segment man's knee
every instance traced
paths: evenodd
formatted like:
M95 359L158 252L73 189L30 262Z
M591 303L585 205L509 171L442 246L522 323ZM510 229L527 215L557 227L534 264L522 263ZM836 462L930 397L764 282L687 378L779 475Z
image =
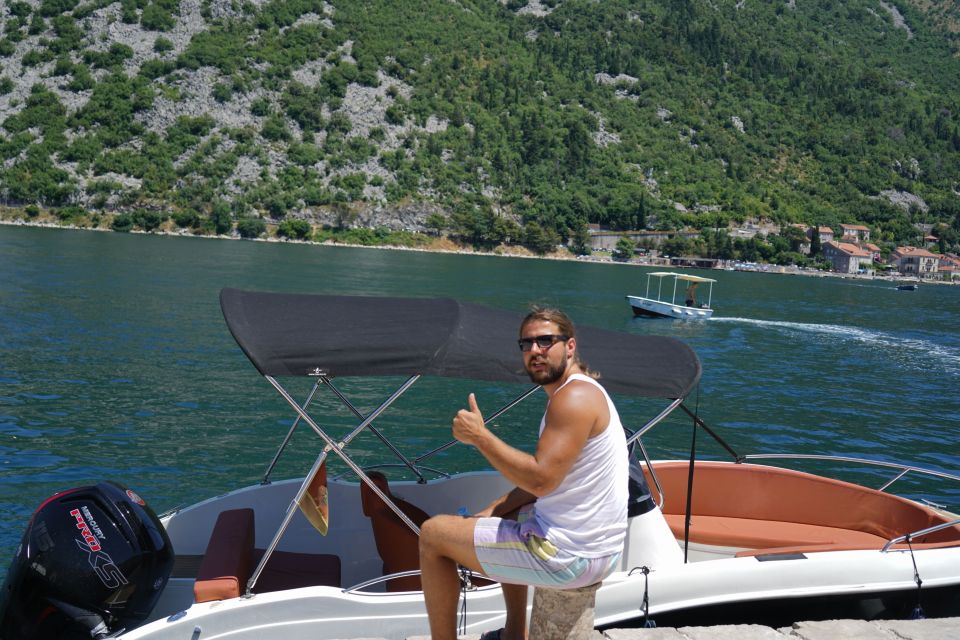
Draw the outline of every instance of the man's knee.
M420 528L420 547L421 553L440 547L442 542L449 538L450 523L448 522L452 517L448 515L436 515L424 521Z
M437 515L425 521L421 527L420 538L420 554L422 558L426 555L441 556L453 559L460 563L473 567L476 563L474 551L473 528L476 520L452 515Z

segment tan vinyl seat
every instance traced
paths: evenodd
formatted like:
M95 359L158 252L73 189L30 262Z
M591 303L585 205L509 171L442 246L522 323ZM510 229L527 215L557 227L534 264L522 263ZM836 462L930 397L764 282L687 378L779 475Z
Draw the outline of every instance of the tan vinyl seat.
M362 481L360 489L363 513L370 518L377 549L383 563L384 575L419 569L419 536ZM386 477L381 472L369 472L368 476L384 494L392 500L398 508L419 528L429 516L426 512L391 493ZM413 576L389 580L386 585L388 591L416 591L421 590L420 576Z
M808 547L812 550L839 549L879 549L890 539L948 521L946 517L929 508L894 495L836 480L791 470L748 464L732 464L703 461L696 463L690 533L691 542L752 550L775 549L780 552ZM669 462L655 465L665 493L664 515L676 538L682 539L684 534L688 462ZM919 543L929 546L960 545L960 527L951 527L930 535ZM748 550L737 555L756 555Z
M244 591L255 566L259 563L264 551L255 548L255 514L252 508L224 510L219 514L195 579L194 596L196 602L200 603L239 597ZM255 592L275 591L310 586L340 586L341 572L339 556L328 554L315 554L274 551L256 584Z

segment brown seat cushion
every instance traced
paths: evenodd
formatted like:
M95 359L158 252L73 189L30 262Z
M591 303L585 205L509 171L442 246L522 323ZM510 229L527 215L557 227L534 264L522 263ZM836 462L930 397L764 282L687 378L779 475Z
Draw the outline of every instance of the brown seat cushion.
M219 514L211 535L194 584L194 596L197 603L239 597L252 570L252 552L254 547L255 533L253 508L226 510Z
M362 481L360 487L363 511L371 520L377 550L383 563L384 575L419 569L419 536ZM383 493L394 502L401 511L419 528L429 516L426 512L398 497L391 494L386 478L380 472L370 472L369 476ZM421 589L421 582L418 576L389 580L386 585L388 591L415 591Z
M271 556L255 587L255 592L270 592L312 586L341 586L341 562L338 556L330 554L319 554L297 553L275 550ZM258 564L264 553L263 549L254 549L253 554L253 567Z
M255 521L253 509L244 508L223 511L219 514L198 571L194 585L194 599L199 603L239 597L246 589L246 584L263 555L264 550L255 549ZM255 592L265 592L320 585L339 587L341 582L341 564L338 555L297 553L274 550L255 587Z
M736 464L701 461L696 464L690 534L691 541L705 544L756 549L828 544L852 548L879 549L889 539L949 521L946 517L929 508L894 495L833 479L790 470L750 464ZM664 515L676 538L683 538L686 501L688 464L684 462L657 463L656 471L664 490ZM924 543L960 542L960 528L952 527L926 536Z

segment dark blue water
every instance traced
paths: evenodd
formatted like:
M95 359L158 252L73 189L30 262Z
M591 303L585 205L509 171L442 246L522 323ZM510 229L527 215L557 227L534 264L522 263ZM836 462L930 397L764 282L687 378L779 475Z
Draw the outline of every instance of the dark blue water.
M913 463L956 474L960 467L960 287L922 285L917 292L897 292L889 283L754 273L715 272L714 320L688 323L633 318L623 295L643 293L646 269L633 266L119 234L0 226L0 564L6 564L33 509L52 492L108 477L135 487L158 512L257 481L291 422L291 413L241 353L223 323L217 296L223 286L293 292L446 296L521 311L531 302L555 304L567 310L577 322L628 332L670 335L689 342L703 362L704 376L689 404L740 453L777 452L842 454ZM449 420L469 391L476 391L484 408L503 402L520 391L486 383L425 381L397 407L413 420L386 417L379 424L412 455L449 440ZM647 440L656 457L687 454L690 420L675 418L657 428ZM302 430L277 468L279 478L303 475L319 449L319 439ZM500 420L499 431L516 446L529 446L542 405L539 401ZM396 381L338 381L364 412L374 408ZM933 496L960 510L960 488L939 492L939 483L902 480L910 495ZM355 423L351 416L324 399L315 406L323 424L342 434ZM628 425L640 426L660 405L620 398L617 403ZM483 461L464 447L455 447L438 459L439 466L476 469ZM362 462L376 459L378 443L364 435L349 448ZM723 450L700 437L702 454L721 458ZM883 481L877 471L849 476L878 486ZM306 395L307 387L293 384L298 399Z

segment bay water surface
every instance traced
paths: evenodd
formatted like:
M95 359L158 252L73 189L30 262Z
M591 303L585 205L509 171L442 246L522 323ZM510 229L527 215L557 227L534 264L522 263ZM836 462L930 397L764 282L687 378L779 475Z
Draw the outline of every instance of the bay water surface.
M690 344L703 362L703 379L687 403L739 453L826 453L909 463L960 474L960 287L924 285L914 292L897 291L889 282L735 272L694 272L716 278L713 320L690 322L633 318L624 295L643 295L648 269L637 266L181 237L116 234L0 226L0 567L8 564L32 511L54 491L114 478L137 490L157 513L259 481L292 421L292 413L241 352L225 327L217 298L222 288L357 295L446 296L521 312L532 302L560 306L577 322L630 333L674 336ZM450 440L450 419L473 390L483 410L497 407L524 389L482 382L423 380L376 424L411 457ZM496 428L509 443L530 450L544 402L539 398L501 417ZM690 418L676 417L655 428L645 440L654 457L687 456L690 444ZM299 428L273 477L302 477L321 448L320 438ZM400 380L335 380L364 413L376 407ZM898 482L909 496L930 498L960 511L960 486L908 477ZM357 420L323 396L313 406L313 415L334 433L346 434ZM484 460L460 444L431 460L430 465L450 470L481 468ZM616 397L625 424L638 428L664 404ZM378 441L362 435L348 449L362 463L384 460ZM879 487L890 473L861 468L845 477ZM703 457L725 458L723 450L699 434L696 448ZM294 396L304 398L310 387L293 380ZM657 367L637 353L638 367Z

